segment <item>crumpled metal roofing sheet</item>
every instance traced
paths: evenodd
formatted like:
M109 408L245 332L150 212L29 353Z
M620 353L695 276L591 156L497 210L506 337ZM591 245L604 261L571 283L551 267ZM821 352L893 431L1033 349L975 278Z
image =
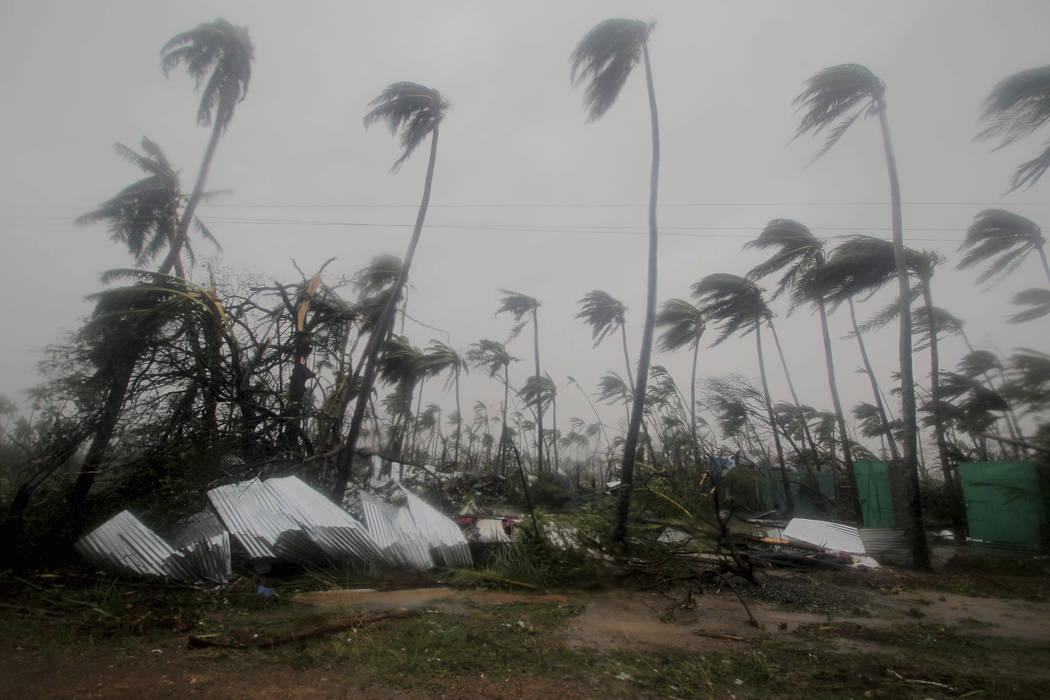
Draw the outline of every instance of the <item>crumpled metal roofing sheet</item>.
M212 511L207 509L180 522L177 532L172 541L172 545L184 555L189 563L202 579L218 583L226 583L232 580L232 570L230 537L228 531Z
M73 546L86 559L99 566L134 575L164 577L190 583L198 579L196 573L185 558L129 511L124 510L91 532L80 538Z
M459 527L450 519L417 496L402 486L401 488L406 498L408 510L420 534L430 546L438 559L447 567L472 567L473 562L468 543Z
M435 563L430 553L430 548L418 531L407 509L394 506L371 494L361 490L360 495L361 504L367 526L374 540L392 562L420 570L434 569Z
M799 518L793 518L783 530L783 535L788 538L815 545L834 551L862 554L866 553L865 545L857 528L832 522Z
M247 553L250 559L271 561L283 558L295 563L306 564L318 561L323 555L299 524L283 511L282 504L276 499L272 489L268 489L258 478L249 481L218 487L208 492L208 499L231 534Z
M330 561L343 563L351 561L382 562L386 557L363 525L325 496L294 476L268 479L263 485L271 490L285 513L300 524L312 541L322 550Z
M266 560L281 559L300 564L319 563L326 560L341 563L353 560L368 562L382 561L385 557L364 526L320 493L294 476L268 479L265 483L257 479L211 490L208 496L223 522L252 558Z

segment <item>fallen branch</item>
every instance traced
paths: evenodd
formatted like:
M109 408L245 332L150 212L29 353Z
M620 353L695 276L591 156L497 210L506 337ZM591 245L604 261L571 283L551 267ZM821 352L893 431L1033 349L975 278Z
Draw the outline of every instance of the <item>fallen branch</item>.
M736 596L748 615L748 624L757 628L761 628L762 626L753 615L749 607L736 588L729 579L720 572L711 572L713 573L722 579Z
M740 636L729 634L713 632L708 632L700 630L696 630L692 634L699 636L722 640L739 641L746 641L745 638Z
M319 624L288 635L270 638L258 638L246 643L211 639L206 635L189 636L187 646L191 648L217 647L241 649L273 647L291 642L304 640L352 628L356 628L391 619L401 619L422 615L422 610L399 610L367 615L361 615Z

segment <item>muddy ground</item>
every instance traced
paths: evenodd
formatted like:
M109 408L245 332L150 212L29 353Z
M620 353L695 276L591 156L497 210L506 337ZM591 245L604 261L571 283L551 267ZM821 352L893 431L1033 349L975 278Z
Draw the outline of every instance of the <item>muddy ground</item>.
M755 586L740 579L707 582L699 588L652 587L534 592L453 589L425 579L373 581L373 590L339 590L332 579L297 579L278 586L274 597L259 597L256 581L244 579L217 591L178 589L70 573L1 577L0 611L0 697L172 697L315 698L460 697L467 698L582 697L1050 697L1050 592L1043 559L1004 567L984 560L951 559L936 575L889 569L867 572L762 572ZM735 587L760 626L755 627L731 586Z

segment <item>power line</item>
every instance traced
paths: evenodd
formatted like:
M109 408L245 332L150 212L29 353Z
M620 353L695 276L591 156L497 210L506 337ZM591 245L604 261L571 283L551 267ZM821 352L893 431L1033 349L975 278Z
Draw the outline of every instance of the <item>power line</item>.
M749 207L808 207L889 206L889 201L874 201L854 200L850 201L722 201L660 202L660 208ZM272 203L210 203L201 205L201 209L228 209L249 208L272 209L288 208L295 209L391 209L418 208L418 203L307 202L301 203ZM589 209L612 208L645 208L649 203L586 203L578 202L520 203L504 202L500 203L433 203L428 206L432 209ZM908 200L901 203L906 206L973 206L996 207L1025 206L1050 206L1050 202L955 201L947 200ZM71 209L79 211L92 209L94 205L45 204L35 205L13 204L0 204L0 209Z

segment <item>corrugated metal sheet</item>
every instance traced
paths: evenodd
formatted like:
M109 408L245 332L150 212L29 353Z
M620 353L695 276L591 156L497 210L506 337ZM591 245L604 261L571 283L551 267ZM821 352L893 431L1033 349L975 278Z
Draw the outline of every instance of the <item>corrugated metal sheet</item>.
M833 551L837 551L860 554L864 554L866 550L857 528L832 522L799 518L793 518L783 530L783 535L788 538L826 548Z
M326 497L294 476L268 479L263 485L272 491L283 512L288 515L300 525L311 539L324 553L330 561L341 563L356 562L381 562L387 559L364 526Z
M371 494L361 490L360 495L361 504L365 519L373 539L391 561L399 565L422 570L434 569L435 564L428 545L418 532L407 509L394 506Z
M905 539L903 529L897 528L864 528L859 531L859 535L863 542L868 553L881 563L896 564L906 564L911 561L912 555L910 547Z
M232 580L231 550L229 533L212 510L204 510L180 523L172 542L173 546L184 555L201 579L217 583L226 583Z
M274 561L280 558L299 564L315 563L323 557L323 553L311 540L301 526L282 510L282 505L271 490L266 488L262 481L255 479L249 481L215 488L208 492L208 498L220 518L233 537L253 560Z
M401 490L405 494L408 509L419 533L431 547L432 552L440 563L448 567L472 567L473 562L468 543L459 527L453 521L402 486Z
M189 583L197 581L197 575L185 558L126 509L75 542L75 548L84 558L101 567L132 575L163 577Z

